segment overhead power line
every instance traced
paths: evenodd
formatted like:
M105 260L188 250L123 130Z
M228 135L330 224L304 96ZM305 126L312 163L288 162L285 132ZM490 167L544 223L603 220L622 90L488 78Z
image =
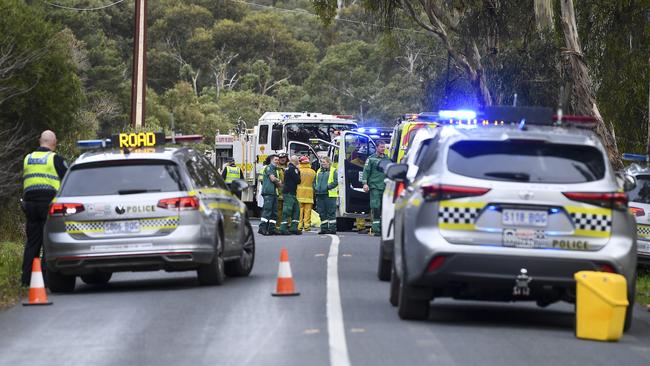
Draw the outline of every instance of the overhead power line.
M126 0L118 0L110 4L105 5L96 7L92 7L82 8L66 6L61 4L51 2L44 0L40 0L47 5L58 8L67 10L80 11L93 11L102 10L124 2Z

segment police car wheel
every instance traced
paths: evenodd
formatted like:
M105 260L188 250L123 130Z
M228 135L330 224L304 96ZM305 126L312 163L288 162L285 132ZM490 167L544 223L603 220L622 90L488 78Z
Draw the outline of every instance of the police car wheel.
M623 327L624 332L629 331L632 325L633 321L633 316L635 304L635 285L633 285L628 291L628 299L629 305L626 310L626 313L624 323L624 329ZM636 284L636 280L637 276L635 273L631 282L633 284Z
M217 249L213 260L208 264L201 264L197 270L197 276L198 280L201 285L221 285L225 280L226 275L225 272L225 265L223 257L220 235L217 235L217 243L216 247Z
M398 306L399 298L399 286L400 286L398 277L397 276L396 272L392 265L391 266L390 291L390 296L389 300L392 306Z
M55 272L50 270L46 273L47 279L47 285L52 293L66 293L73 292L75 287L76 276L72 275L65 275L59 272Z
M225 272L227 276L240 277L248 276L252 270L255 259L255 241L253 229L249 221L246 221L244 229L244 241L242 254L238 260L225 263Z
M387 281L391 280L391 272L392 264L390 259L385 259L385 252L383 243L381 243L380 246L378 264L378 268L377 273L379 280L383 281Z
M411 296L413 292L419 292L419 291L406 284L404 279L400 279L399 282L398 309L398 314L401 319L408 320L424 320L428 319L429 315L430 301L427 299L423 299Z
M102 285L107 284L110 280L112 276L112 273L107 273L99 272L101 273L97 273L85 275L81 275L80 277L83 282L90 285Z

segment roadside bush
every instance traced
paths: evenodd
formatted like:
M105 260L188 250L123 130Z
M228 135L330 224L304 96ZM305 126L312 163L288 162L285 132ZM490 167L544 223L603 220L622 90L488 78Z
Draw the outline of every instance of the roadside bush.
M4 308L13 304L20 299L21 285L20 281L23 246L22 244L7 242L0 242L0 309Z

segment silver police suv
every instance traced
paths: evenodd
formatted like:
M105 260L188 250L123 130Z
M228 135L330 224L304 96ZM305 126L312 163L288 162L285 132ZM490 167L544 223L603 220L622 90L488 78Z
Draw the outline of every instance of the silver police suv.
M103 284L108 282L115 271L177 271L196 270L199 282L204 285L220 285L226 276L247 276L252 270L255 257L255 242L245 205L233 194L246 188L245 181L238 181L232 185L233 192L229 191L218 172L203 155L190 148L173 148L155 147L146 152L112 149L85 153L74 162L63 181L60 191L50 207L44 238L48 288L54 292L69 292L74 290L76 277L89 284Z
M443 297L458 299L498 301L536 301L540 307L559 301L575 302L574 273L584 270L602 271L619 273L627 279L629 302L633 304L636 273L636 222L628 210L626 191L635 187L631 177L617 177L609 164L604 147L592 131L575 127L558 127L551 109L523 108L513 111L503 108L492 108L484 119L478 118L442 128L418 155L415 164L419 168L412 180L406 180L408 165L390 164L386 170L388 179L406 181L406 188L395 204L395 246L391 279L390 299L402 319L427 319L431 299ZM631 325L633 305L626 311L626 330ZM489 118L490 114L507 116ZM509 125L510 120L522 122Z
M626 173L635 177L637 183L635 188L629 192L629 209L636 219L637 225L637 246L638 262L640 266L650 267L650 167L643 167L637 164L633 164L626 168Z

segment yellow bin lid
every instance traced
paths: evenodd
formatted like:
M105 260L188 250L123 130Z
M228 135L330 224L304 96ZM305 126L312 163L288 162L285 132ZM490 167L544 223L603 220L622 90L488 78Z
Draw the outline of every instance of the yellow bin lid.
M574 274L574 278L578 284L584 286L608 303L615 306L625 306L629 305L627 298L627 282L624 276L617 274L604 272L590 271L581 271Z

